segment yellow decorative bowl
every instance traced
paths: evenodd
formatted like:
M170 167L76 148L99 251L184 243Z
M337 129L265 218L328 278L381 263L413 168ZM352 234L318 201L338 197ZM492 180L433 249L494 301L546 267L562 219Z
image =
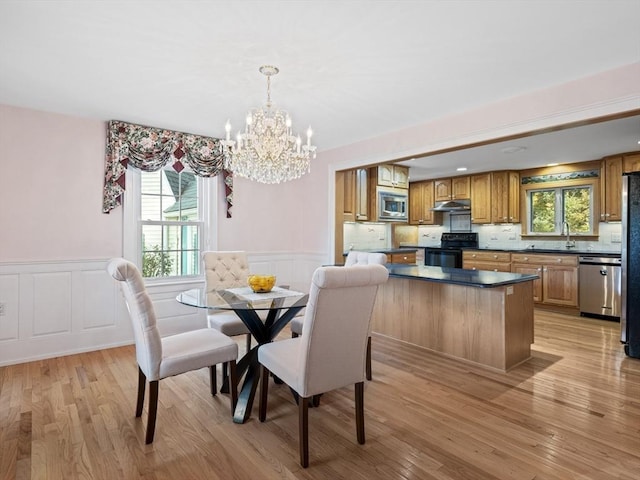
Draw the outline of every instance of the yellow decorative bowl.
M252 289L256 293L266 293L271 291L275 284L276 278L274 275L259 275L250 275L248 278L248 284Z

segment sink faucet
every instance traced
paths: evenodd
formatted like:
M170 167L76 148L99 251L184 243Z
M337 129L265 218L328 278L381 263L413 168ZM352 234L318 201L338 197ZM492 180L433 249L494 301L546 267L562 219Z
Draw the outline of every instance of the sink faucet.
M564 221L562 225L563 225L562 232L564 234L566 234L566 243L565 245L567 249L574 248L575 246L575 241L571 240L570 233L570 229L569 225L567 221Z

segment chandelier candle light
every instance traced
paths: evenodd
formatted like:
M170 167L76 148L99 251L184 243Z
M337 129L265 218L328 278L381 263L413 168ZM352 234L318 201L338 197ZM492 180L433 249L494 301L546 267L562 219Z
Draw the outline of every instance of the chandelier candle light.
M306 145L302 145L301 136L292 134L292 122L288 114L280 110L273 110L270 94L270 77L280 72L277 67L265 65L258 70L267 77L267 100L265 108L254 109L247 114L244 132L238 132L236 141L230 140L231 125L228 120L225 126L226 139L222 141L225 157L225 168L240 176L262 183L273 184L299 178L310 170L310 157L315 158L316 147L311 145L312 129L308 128Z

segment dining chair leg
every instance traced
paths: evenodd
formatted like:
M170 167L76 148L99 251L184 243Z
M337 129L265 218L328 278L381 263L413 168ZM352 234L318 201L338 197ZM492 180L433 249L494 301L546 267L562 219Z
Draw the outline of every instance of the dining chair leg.
M261 385L260 389L259 410L259 420L263 423L266 419L267 402L268 392L268 387L269 373L268 369L264 366L262 366L261 373L261 379L260 381Z
M222 376L223 382L227 379L228 375L228 366L226 362L222 364ZM225 392L224 392L222 393L227 393Z
M367 343L366 356L366 376L367 380L371 381L372 379L371 357L371 336L369 336L368 339Z
M308 415L309 397L300 397L298 405L299 407L299 443L300 463L303 468L307 468L309 464L308 439Z
M247 334L246 337L246 352L248 353L251 349L251 340L252 336L251 334Z
M214 396L217 394L217 382L216 365L212 365L209 367L210 375L210 385L211 395Z
M146 385L146 377L142 371L139 366L138 390L136 408L136 412L135 417L141 417L143 410L143 405L145 393Z
M357 439L359 444L364 444L365 442L364 412L364 382L359 382L355 384L355 399L356 421Z
M158 398L158 393L159 381L155 380L150 382L149 410L148 415L146 438L145 444L149 444L153 442L157 412Z
M231 412L233 417L238 400L238 390L237 365L236 360L232 360L228 362L229 366L229 385L231 401Z

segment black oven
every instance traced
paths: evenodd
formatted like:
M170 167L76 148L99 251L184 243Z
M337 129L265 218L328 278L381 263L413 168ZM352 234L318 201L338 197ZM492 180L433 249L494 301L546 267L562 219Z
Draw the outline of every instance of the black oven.
M437 247L425 247L425 265L430 266L452 267L457 268L462 268L462 249L448 249Z
M474 232L448 232L442 234L440 247L425 247L425 265L432 266L462 268L463 264L462 255L463 248L478 248L478 234Z

